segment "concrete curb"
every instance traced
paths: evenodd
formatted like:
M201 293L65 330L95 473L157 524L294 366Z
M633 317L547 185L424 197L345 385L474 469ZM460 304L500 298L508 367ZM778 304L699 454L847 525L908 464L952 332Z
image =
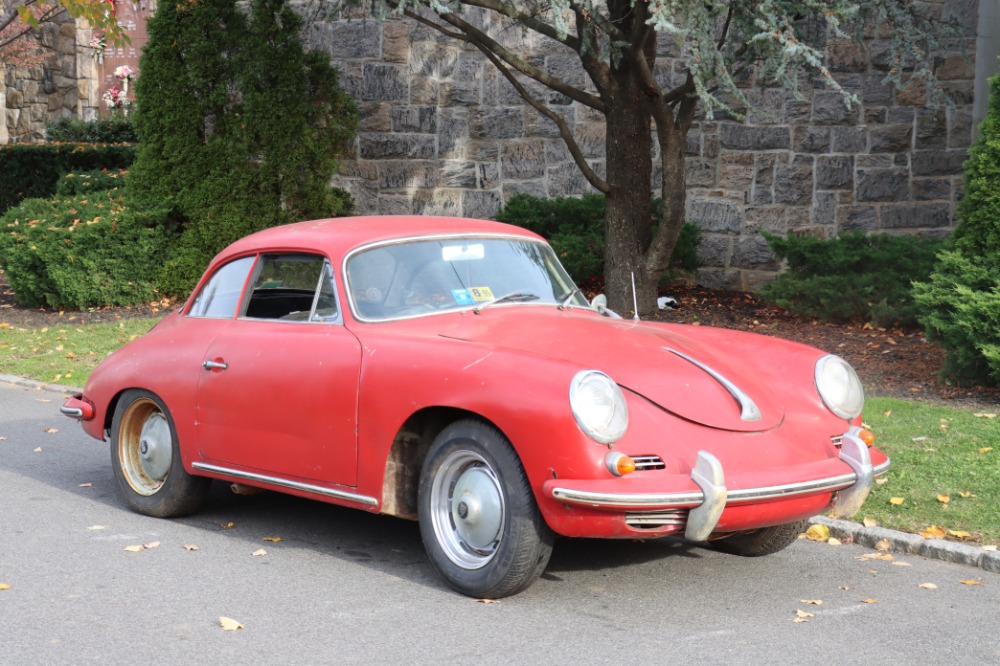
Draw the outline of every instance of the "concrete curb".
M820 516L810 519L810 524L820 524L828 527L832 536L842 540L850 540L865 547L872 548L879 542L888 542L890 552L916 555L927 558L967 565L989 572L1000 573L1000 551L989 551L977 546L939 539L926 539L921 536L880 527L865 527L859 523Z
M11 375L0 375L0 382L7 383L34 389L67 394L82 393L83 389L80 387L76 387L47 383Z

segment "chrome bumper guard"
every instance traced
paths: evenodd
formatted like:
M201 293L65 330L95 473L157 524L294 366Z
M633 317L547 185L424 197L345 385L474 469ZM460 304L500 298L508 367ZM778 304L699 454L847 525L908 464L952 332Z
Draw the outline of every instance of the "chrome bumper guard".
M598 508L621 508L651 511L672 508L690 508L684 537L693 541L705 541L714 530L727 503L733 505L816 494L822 492L835 492L830 508L834 516L848 518L858 512L869 493L876 477L885 473L889 467L888 460L876 467L872 465L868 446L859 438L860 428L852 427L842 438L840 458L854 471L827 478L775 486L730 490L726 488L722 465L716 457L705 451L699 451L690 477L700 487L700 492L634 494L601 493L557 487L551 490L552 498L563 502Z

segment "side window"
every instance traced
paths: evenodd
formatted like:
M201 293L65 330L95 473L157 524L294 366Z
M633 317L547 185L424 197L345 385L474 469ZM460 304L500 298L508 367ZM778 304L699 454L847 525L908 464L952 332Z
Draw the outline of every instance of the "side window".
M245 317L256 319L279 319L291 321L332 321L338 319L338 312L332 274L329 263L321 256L302 254L269 254L262 257L249 288Z
M204 286L195 298L188 316L211 318L232 318L235 314L244 285L255 258L251 256L238 259L228 263L219 268Z

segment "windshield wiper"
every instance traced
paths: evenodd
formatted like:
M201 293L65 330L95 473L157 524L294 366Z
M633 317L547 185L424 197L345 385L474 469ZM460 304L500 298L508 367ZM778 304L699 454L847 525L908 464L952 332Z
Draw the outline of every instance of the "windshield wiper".
M582 291L577 287L575 287L563 298L558 307L559 310L563 310L567 308L570 302L576 294L582 294Z
M512 292L488 301L477 307L473 311L473 313L477 314L486 308L495 304L503 302L521 302L538 300L539 296L531 294L516 292Z

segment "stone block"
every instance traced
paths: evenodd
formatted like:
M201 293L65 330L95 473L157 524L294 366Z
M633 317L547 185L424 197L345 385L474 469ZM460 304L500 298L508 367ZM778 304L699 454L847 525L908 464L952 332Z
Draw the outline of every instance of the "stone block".
M382 59L384 62L399 63L405 63L409 61L410 43L409 29L406 23L401 20L392 20L384 23L383 30Z
M895 168L887 169L863 169L859 168L857 172L856 197L858 202L872 202L903 201L909 198L909 175L906 169Z
M943 81L959 79L975 79L975 63L973 59L958 53L955 54L939 55L934 59L934 72L938 80Z
M881 212L881 227L886 229L947 228L951 223L951 207L949 203L924 204L907 204L887 206L883 206Z
M951 180L947 178L912 178L911 185L912 198L917 201L930 201L937 200L950 201L952 196L952 189Z
M569 162L548 167L546 171L548 183L549 195L554 197L580 195L593 192L593 188L580 171L575 163ZM603 162L593 161L590 166L598 171L603 171Z
M870 548L875 548L876 544L884 541L889 543L892 552L916 554L925 540L918 535L901 532L881 527L859 528L854 534L855 543Z
M792 149L796 152L819 153L828 152L831 146L831 131L829 127L815 127L804 125L800 125L793 128Z
M869 72L864 75L862 83L861 94L861 101L867 106L882 106L892 104L894 96L894 89L891 83L883 83L884 74L877 72Z
M942 108L937 109L921 109L917 111L915 149L943 149L947 147L948 133L946 109Z
M360 128L362 132L388 132L392 131L392 105L384 102L362 102L358 104Z
M711 289L721 289L733 291L742 289L742 285L741 274L739 270L728 268L711 268L705 267L697 270L697 276L696 280L698 285Z
M538 141L517 140L503 142L500 148L500 166L502 179L512 179L520 180L544 177L546 164L545 157L545 147L543 143Z
M438 169L435 163L431 161L408 160L404 161L384 160L377 163L379 187L386 189L402 189L411 190L417 188L431 188L437 186Z
M462 214L461 200L462 194L461 190L437 189L420 191L415 194L413 202L413 214L424 215L458 216Z
M768 205L763 206L748 206L744 211L742 233L747 234L756 234L762 231L784 235L787 230L787 213L790 208L782 205Z
M733 236L726 234L720 234L704 233L698 246L697 251L698 256L703 266L711 266L720 267L729 265L732 257Z
M392 131L397 132L428 133L432 134L437 132L437 107L400 107L392 108L391 117Z
M885 125L875 126L870 129L869 145L871 153L900 152L910 150L912 146L913 132L912 125Z
M453 78L445 84L448 102L452 105L479 105L482 99L483 65L482 59L474 54L464 53L459 54Z
M402 66L380 63L369 63L364 65L363 70L362 99L368 101L403 101L407 99L409 90L407 72Z
M785 103L781 118L785 123L796 124L807 122L811 116L812 110L812 105L809 101L791 99Z
M490 161L495 161L499 159L499 150L500 142L488 140L474 140L467 142L465 150L467 158L473 160L481 162Z
M1000 551L983 551L980 561L980 568L984 570L996 573L1000 573Z
M333 61L340 61L356 59L379 59L381 55L380 48L383 23L377 20L352 21L317 22L310 25L307 41L314 48L328 53Z
M796 157L791 165L781 165L775 167L774 199L775 203L798 205L804 205L811 202L813 187L813 178L812 157L800 155Z
M739 150L761 150L788 149L792 146L789 127L754 126L749 126L730 123L722 123L719 129L719 141L724 148Z
M913 176L961 175L963 171L963 165L968 156L967 150L922 150L913 152L911 158L911 167Z
M448 188L470 189L476 187L478 178L477 163L469 161L449 160L441 161L440 167L439 180L440 186Z
M6 94L6 105L7 109L19 109L23 106L24 100L24 94L19 90L12 88L8 88Z
M712 187L715 183L716 161L698 158L689 158L685 160L685 182L688 187Z
M360 156L364 159L431 159L435 157L435 140L433 136L422 135L380 134L367 133L360 135L359 144Z
M838 193L834 192L816 192L814 196L814 205L812 209L812 223L827 227L832 227L836 222L836 207L838 203Z
M479 163L477 166L477 188L483 190L494 189L500 186L501 181L499 167L496 163L489 162L485 163Z
M966 109L954 109L949 113L948 120L949 124L948 139L948 147L962 149L971 145L972 140L973 118L971 112Z
M829 70L833 72L863 72L867 69L868 59L863 44L854 40L836 39L827 43L827 60Z
M895 165L894 155L880 154L875 155L867 154L861 154L856 156L855 160L857 168L890 168Z
M956 106L964 106L973 105L975 98L975 81L949 81L941 82L941 88Z
M923 557L977 567L978 568L983 552L981 548L975 546L939 539L927 539L918 544L914 552Z
M461 195L462 215L466 217L484 219L492 219L500 209L502 205L502 199L501 194L497 191L492 190L488 191L478 190L476 191L464 191Z
M863 232L873 231L878 229L878 217L874 206L856 205L842 205L837 207L836 214L836 220L838 232L865 231Z
M831 152L840 153L860 153L865 151L867 147L867 139L865 130L863 128L849 127L833 127L831 131L832 139L832 148Z
M502 190L503 198L506 205L515 194L525 194L543 198L548 196L545 185L544 180L533 180L529 181L518 181L504 182Z
M814 94L813 99L812 123L818 125L852 125L858 123L859 112L856 107L848 107L846 99L842 93L835 91L819 91Z
M818 156L816 160L816 189L821 190L851 189L853 185L854 158L846 155L837 155L835 156Z
M377 213L383 215L407 215L415 213L413 197L409 194L399 193L380 193L377 198Z
M523 110L519 107L512 108L478 108L470 109L469 118L469 138L479 139L486 138L498 139L521 138L524 129Z
M553 121L532 109L526 109L524 117L524 136L541 137L547 139L556 139L560 143L565 145L562 139L557 126ZM575 127L575 122L569 117L563 117L572 133Z
M739 207L732 202L707 199L698 199L689 195L686 206L686 219L694 222L705 231L714 233L725 232L739 233L741 225L741 215Z

